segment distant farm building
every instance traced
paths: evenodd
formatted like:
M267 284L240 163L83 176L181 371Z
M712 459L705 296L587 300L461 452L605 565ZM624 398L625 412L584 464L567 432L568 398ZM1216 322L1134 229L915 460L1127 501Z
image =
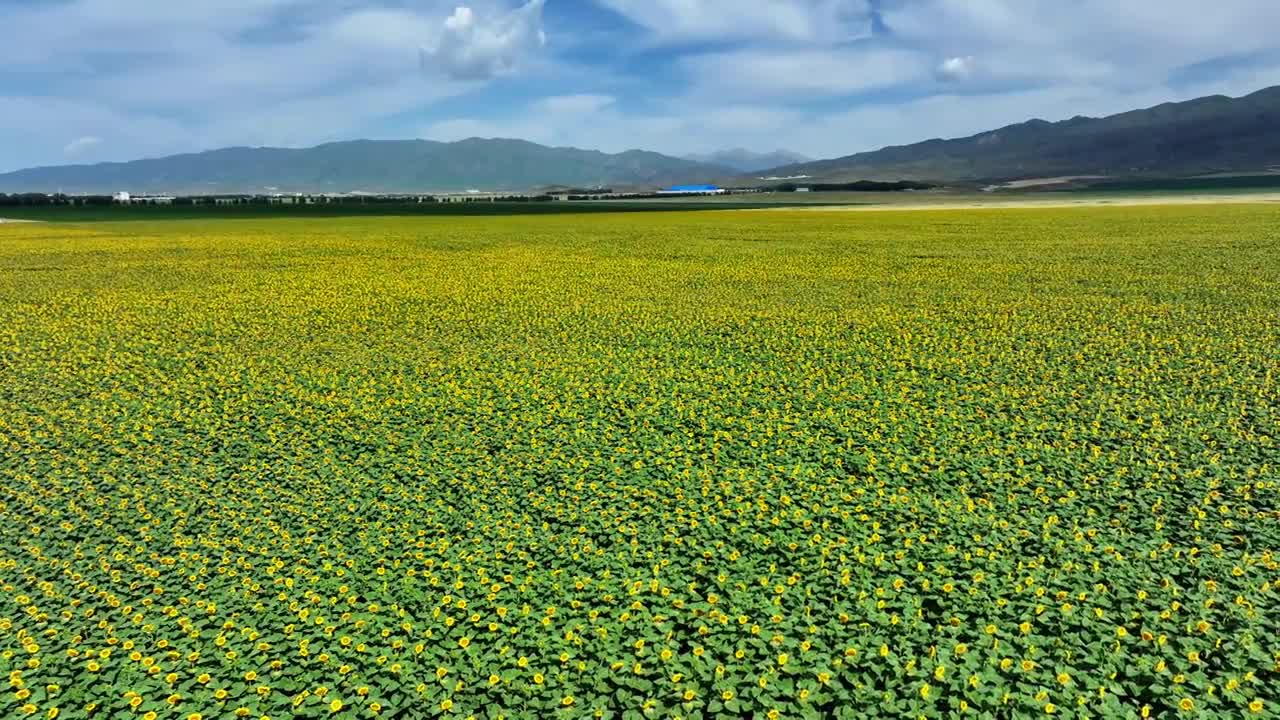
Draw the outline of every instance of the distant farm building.
M131 195L130 193L121 191L113 194L113 201L120 204L143 204L158 205L163 204L165 205L174 203L175 197L168 195Z
M695 184L693 185L677 185L657 192L661 195L693 195L724 194L725 190L715 185L705 184Z

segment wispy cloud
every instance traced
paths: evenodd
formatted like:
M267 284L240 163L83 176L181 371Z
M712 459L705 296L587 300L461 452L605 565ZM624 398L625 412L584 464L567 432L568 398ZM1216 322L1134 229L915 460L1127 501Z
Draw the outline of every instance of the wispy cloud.
M63 154L69 157L74 157L78 156L102 143L101 138L94 136L82 136L72 141L65 146L63 150Z
M835 97L903 84L929 76L929 62L927 56L911 50L870 46L816 50L747 49L687 57L682 63L696 90L706 94L722 94L736 98L766 98L795 97L808 99Z
M878 29L884 29L883 19L872 0L769 0L765 2L746 2L739 0L599 0L602 4L662 39L674 40L697 38L720 40L734 38L777 39L795 41L839 41L868 36Z
M614 104L617 100L613 96L601 94L574 94L570 95L555 96L544 98L534 103L532 109L539 112L555 114L581 114L597 112Z

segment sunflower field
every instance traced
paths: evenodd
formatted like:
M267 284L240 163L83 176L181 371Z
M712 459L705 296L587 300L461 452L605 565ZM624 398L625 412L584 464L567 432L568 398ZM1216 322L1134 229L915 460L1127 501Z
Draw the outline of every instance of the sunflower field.
M10 225L0 229L0 644L0 717L212 720L238 718L1094 718L1280 718L1280 207L1227 206L858 213L779 211L471 218L330 218Z

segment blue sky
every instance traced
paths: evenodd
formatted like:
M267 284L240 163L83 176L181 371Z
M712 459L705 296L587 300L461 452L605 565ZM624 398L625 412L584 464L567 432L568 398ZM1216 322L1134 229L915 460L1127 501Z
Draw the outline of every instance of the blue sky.
M507 137L615 151L637 147L681 155L739 146L765 151L781 147L822 158L930 138L963 135L1034 117L1050 119L1103 114L1212 93L1241 95L1280 81L1280 2L1273 0L714 0L222 0L213 3L160 0L0 0L0 171L36 165L130 159L233 145L303 146L339 139Z

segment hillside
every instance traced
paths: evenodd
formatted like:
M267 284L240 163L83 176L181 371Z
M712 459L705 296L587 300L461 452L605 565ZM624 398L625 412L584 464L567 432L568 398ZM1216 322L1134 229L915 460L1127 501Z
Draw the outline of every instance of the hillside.
M960 139L937 139L828 160L767 166L796 159L790 152L760 154L738 149L683 159L637 149L616 154L565 147L553 148L521 140L475 138L449 143L422 140L337 142L304 149L238 147L131 162L34 168L0 175L0 192L106 193L116 191L198 194L250 192L438 192L470 189L523 191L541 187L650 187L666 183L720 180L726 184L759 184L758 175L810 176L814 183L839 183L857 180L980 183L1069 176L1099 176L1105 180L1191 177L1204 174L1261 172L1280 165L1280 86L1239 98L1212 96L1099 118L1078 117L1058 122L1033 120Z
M726 167L741 172L755 172L783 165L809 162L813 159L785 150L778 150L766 153L760 153L741 148L735 148L711 153L688 155L685 159L696 162Z
M571 148L552 148L520 140L474 138L450 143L419 140L338 142L305 149L261 148L231 148L129 162L35 168L0 175L0 192L110 192L121 190L136 192L202 193L261 192L265 190L327 192L359 191L378 192L454 191L475 188L486 190L522 190L553 184L580 186L657 184L670 181L706 179L727 174L728 169L638 150L614 154Z
M911 179L949 182L1002 180L1079 175L1099 175L1117 177L1176 177L1210 173L1259 171L1280 164L1280 87L1272 87L1241 98L1212 96L1179 103L1170 103L1102 118L1078 117L1059 122L1035 120L951 141L938 139L828 160L783 166L770 171L779 175L808 175L823 179Z

